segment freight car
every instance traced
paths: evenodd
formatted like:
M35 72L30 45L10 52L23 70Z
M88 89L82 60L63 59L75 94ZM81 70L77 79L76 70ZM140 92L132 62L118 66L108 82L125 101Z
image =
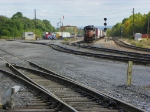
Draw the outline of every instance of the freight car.
M84 42L94 42L92 41L97 40L106 36L106 33L103 31L97 28L92 25L87 25L89 26L85 26L84 29Z

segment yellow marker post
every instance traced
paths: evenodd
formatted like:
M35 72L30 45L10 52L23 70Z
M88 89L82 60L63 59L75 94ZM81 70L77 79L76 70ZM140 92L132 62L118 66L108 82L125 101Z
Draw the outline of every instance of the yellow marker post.
M131 61L128 62L127 77L127 86L130 86L131 85L132 77L132 66L133 62Z
M1 94L0 97L0 109L2 109L1 97ZM0 87L0 89L1 89L1 88Z
M0 109L2 109L2 103L0 103Z

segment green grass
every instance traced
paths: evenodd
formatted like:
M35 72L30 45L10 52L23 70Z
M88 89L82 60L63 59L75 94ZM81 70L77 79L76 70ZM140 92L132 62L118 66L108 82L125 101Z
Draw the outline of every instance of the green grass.
M64 38L63 40L66 42L75 41L77 39L73 38Z
M124 41L126 41L132 45L139 47L146 48L150 48L150 39L147 39L145 38L140 41L131 39L127 40Z
M14 38L14 37L1 36L0 39L13 40ZM16 39L20 39L22 37L15 37L15 40Z

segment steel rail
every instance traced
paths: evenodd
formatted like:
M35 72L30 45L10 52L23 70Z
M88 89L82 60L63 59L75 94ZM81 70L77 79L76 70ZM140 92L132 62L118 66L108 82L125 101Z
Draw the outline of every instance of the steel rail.
M49 73L45 73L41 71L39 71L32 69L22 67L14 65L9 64L9 67L8 64L9 63L6 63L7 67L8 67L15 73L16 73L17 70L17 75L21 76L22 77L24 78L24 74L21 73L21 72L18 74L19 70L16 69L17 66L17 68L21 68L25 69L30 72L34 73L39 74L46 77L46 79L49 79L49 75L53 80L60 80L58 81L64 85L65 82L65 84L67 83L69 85L73 86L73 88L77 88L76 92L77 91L80 92L84 90L82 89L86 89L87 92L87 88L83 88L83 85L82 87L80 86L81 84L80 85L72 82L69 80L64 79L66 78L58 77L58 74L57 76L48 74ZM105 97L105 102L103 102L103 105L107 105L107 107L111 106L112 104L113 103L114 105L114 101L112 101L112 99L111 98L112 103L107 103L110 102L110 98L107 98L106 96L102 95L101 96L99 95L102 101L103 100L105 96L106 98ZM30 78L26 79L28 80L37 86L39 85L35 83L33 83L35 82L28 79ZM115 104L114 107L112 111L113 112L115 112L114 109L118 108L117 104L116 106ZM92 102L95 100L95 101L99 99L95 98L92 96L93 99ZM53 95L53 94L51 95L57 98L59 97ZM41 86L39 86L39 87L43 90L45 89L41 88ZM91 96L88 94L86 94L86 96ZM92 92L91 90L90 92ZM111 112L111 110L109 111ZM94 108L93 109L94 111Z
M71 85L74 89L80 93L85 95L86 96L91 96L93 100L94 101L95 101L104 105L105 105L105 106L110 108L112 106L115 110L115 108L119 108L117 109L124 111L122 110L128 111L132 110L134 112L144 112L144 110L138 108L122 101L108 95L104 93L98 91L92 88L80 83L79 82L67 79L64 77L63 79L60 75L59 77L59 74L55 75L56 74L51 74L41 71L28 68L16 65L13 66L19 69L23 69L33 73L39 74L47 78L47 79L51 78L55 80L59 80L60 82L64 84L67 83L67 85Z
M27 80L19 76L14 74L1 69L0 70L1 73L9 75L9 76L15 78L13 79L18 79L18 82L22 84L23 84L30 89L34 90L39 96L43 96L44 94L45 98L44 96L43 100L47 100L49 102L50 100L51 104L50 107L56 111L58 111L62 110L64 112L77 112L77 110L76 110L69 105L63 102L55 96L43 90L43 89ZM54 106L55 102L57 102L57 106ZM15 111L15 110L16 109L12 110ZM26 111L28 111L27 109ZM46 112L46 109L45 110Z
M65 48L57 45L51 44L49 46L54 49L58 51L69 53L76 54L77 55L81 55L94 57L99 58L109 59L113 60L126 62L131 61L133 61L134 63L141 64L139 63L149 65L150 64L150 60L148 59L138 58L123 56L116 56L101 54L89 53L87 52L77 51Z
M82 93L82 94L86 93L82 90L84 90L89 93L93 93L93 95L96 97L93 99L97 100L98 97L100 100L103 99L104 99L103 102L105 101L108 106L108 103L110 107L113 103L113 106L115 104L113 100L116 98L114 98L109 96L109 98L106 94L104 98L104 95L103 98L101 98L102 94L102 92L100 95L99 91L94 90L91 89L91 90L86 89L90 87L86 87L84 86L82 87L78 90L78 91ZM122 109L130 110L128 111L132 110L134 112L143 112L145 111L141 109L137 109L139 108L133 106L129 104L125 104L127 103L121 101L117 99L116 100L115 102L119 103L116 105L120 105L119 106L124 108ZM13 69L15 68L13 67L11 66L17 66L15 65L10 66L10 65L11 64L7 64L9 68L10 67ZM58 76L60 75L56 75L56 74L55 72L54 76ZM45 74L48 76L48 74L44 73ZM80 85L79 83L78 87ZM24 58L19 58L22 59ZM33 65L36 66L38 65ZM67 80L70 81L72 80ZM41 68L40 66L39 68ZM52 71L51 73L53 73ZM40 89L42 89L41 87ZM94 91L94 93L92 92ZM62 79L62 76L61 77ZM96 92L98 93L95 93Z
M148 56L144 57L140 57L136 58L138 57L123 56L117 56L102 54L98 53L100 54L92 53L84 52L80 51L76 51L71 49L68 49L58 45L52 44L41 43L37 42L39 43L33 42L26 42L24 43L29 43L38 44L50 46L52 48L58 51L63 52L69 53L77 55L81 55L93 57L100 58L108 59L117 61L121 61L125 62L132 61L137 64L141 64L148 65L150 64L150 58L146 57Z
M64 43L64 44L73 46L77 46L81 48L84 48L93 50L107 52L111 53L115 53L119 54L126 55L134 57L138 57L147 58L149 59L150 58L150 54L145 54L132 52L117 50L105 48L95 47L91 46L83 45L77 43L73 43L69 44L70 43Z
M115 43L120 46L132 49L137 50L143 51L150 52L150 49L146 48L137 47L132 45L127 44L120 40L114 37L112 38Z

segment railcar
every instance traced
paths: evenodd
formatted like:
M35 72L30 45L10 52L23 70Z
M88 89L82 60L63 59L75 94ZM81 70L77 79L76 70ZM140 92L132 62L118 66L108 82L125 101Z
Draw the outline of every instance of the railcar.
M92 25L87 25L89 26L85 26L84 29L84 42L94 42L92 41L97 40L101 38L106 36L106 33L104 31L97 28Z

